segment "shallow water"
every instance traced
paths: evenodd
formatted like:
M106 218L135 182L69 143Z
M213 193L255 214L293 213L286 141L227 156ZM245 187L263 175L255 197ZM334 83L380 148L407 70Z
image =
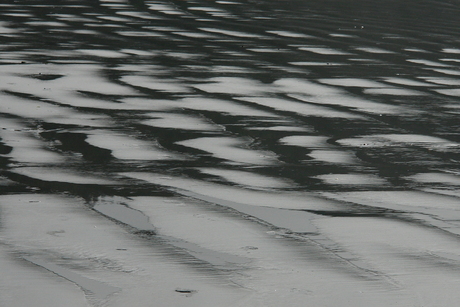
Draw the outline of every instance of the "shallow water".
M3 1L0 5L0 249L0 306L61 306L64 299L77 306L125 306L134 302L149 307L154 299L160 306L280 306L363 306L455 306L459 302L460 231L460 127L458 123L460 83L460 10L454 2L429 0L417 1L310 0L276 1L133 0Z

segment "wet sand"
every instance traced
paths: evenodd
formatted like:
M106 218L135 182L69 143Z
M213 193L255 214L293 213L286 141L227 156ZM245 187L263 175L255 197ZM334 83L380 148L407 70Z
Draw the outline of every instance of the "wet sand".
M316 306L457 306L460 299L460 138L459 113L460 74L459 7L442 1L232 1L153 1L142 0L6 1L0 4L0 242L0 306Z

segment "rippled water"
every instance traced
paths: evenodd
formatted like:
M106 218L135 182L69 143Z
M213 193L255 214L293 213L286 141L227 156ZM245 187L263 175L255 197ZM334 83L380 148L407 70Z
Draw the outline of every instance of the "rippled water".
M10 269L0 279L0 305L11 306L62 306L62 300L75 301L75 306L94 305L123 306L135 300L147 307L155 298L161 306L279 306L280 302L295 306L339 306L371 305L376 306L454 306L459 299L460 171L460 39L460 8L455 1L376 1L314 0L149 1L139 0L3 1L0 8L0 262ZM26 298L18 293L39 287Z

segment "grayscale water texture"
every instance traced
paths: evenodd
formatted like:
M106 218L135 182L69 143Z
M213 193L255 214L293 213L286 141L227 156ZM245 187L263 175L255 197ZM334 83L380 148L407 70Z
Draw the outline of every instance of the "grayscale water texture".
M456 1L424 0L291 0L13 0L0 2L0 306L451 306L458 306L460 279L460 3Z

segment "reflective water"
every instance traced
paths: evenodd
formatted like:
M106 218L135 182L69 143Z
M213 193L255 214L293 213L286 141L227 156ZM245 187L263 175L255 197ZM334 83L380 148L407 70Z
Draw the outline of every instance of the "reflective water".
M0 222L1 262L18 265L16 279L36 272L22 273L23 266L37 265L44 276L52 272L82 289L86 304L120 306L135 299L144 307L158 295L163 305L206 306L269 306L289 302L289 306L304 306L307 299L314 306L335 306L346 297L352 306L453 306L458 302L460 214L460 127L458 117L460 113L460 9L456 1L385 1L305 0L283 1L128 0L20 1L4 0L0 6ZM106 298L77 282L91 280L113 290ZM92 223L93 233L63 222L74 218ZM99 223L104 226L108 249L88 242L92 237L103 242L104 233L97 233ZM23 307L28 301L19 302L0 293L0 304ZM13 288L7 279L0 277L0 292L5 293ZM48 299L36 306L59 304ZM41 300L48 289L33 294ZM27 292L34 284L21 282ZM72 239L58 241L67 234L72 233ZM68 298L77 294L69 287ZM151 258L160 263L153 269ZM122 279L130 271L129 283Z

